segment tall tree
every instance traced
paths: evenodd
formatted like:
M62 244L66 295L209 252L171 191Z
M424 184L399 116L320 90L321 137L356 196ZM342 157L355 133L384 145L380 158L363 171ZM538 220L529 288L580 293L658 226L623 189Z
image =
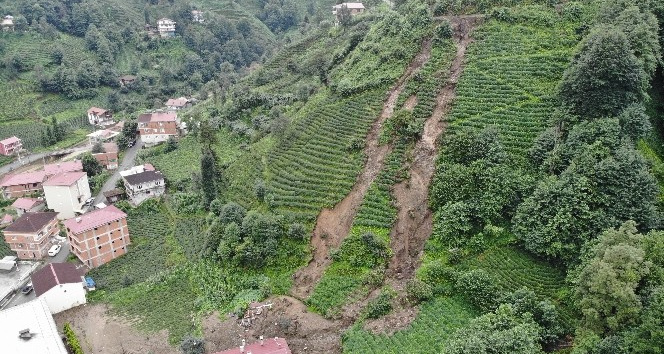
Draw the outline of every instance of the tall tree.
M618 115L623 108L644 98L647 79L639 61L633 53L626 35L616 27L610 26L601 26L593 31L584 41L579 52L573 59L571 64L565 72L560 87L560 98L563 104L567 105L574 114L589 118Z
M575 297L583 315L584 325L600 334L617 332L630 325L636 324L642 307L641 300L637 293L637 288L642 278L649 273L650 262L645 261L645 253L642 247L643 236L638 233L635 222L630 221L625 223L618 229L610 229L601 234L596 245L592 251L592 258L582 265L575 290Z

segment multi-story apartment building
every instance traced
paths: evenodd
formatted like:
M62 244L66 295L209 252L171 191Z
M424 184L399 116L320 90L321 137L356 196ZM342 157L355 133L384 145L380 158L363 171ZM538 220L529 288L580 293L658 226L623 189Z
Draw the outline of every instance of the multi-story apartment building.
M159 112L155 113L141 114L138 118L138 128L141 140L145 144L149 145L167 141L172 136L177 136L178 133L177 128L177 114L170 112Z
M48 208L58 212L58 218L61 219L71 218L82 211L83 206L87 199L91 198L91 193L86 172L68 172L55 175L49 178L43 185L44 193Z
M45 171L37 171L35 172L28 172L5 176L0 182L0 192L5 199L15 198L41 193L43 183L47 176Z
M13 154L19 151L21 151L22 147L22 140L16 137L17 136L13 136L0 141L0 155L8 156Z
M70 219L64 221L70 245L70 250L74 254L86 265L90 268L95 268L116 258L127 253L127 248L130 243L130 237L126 220L127 214L114 206L111 205L104 208L95 210L77 217Z
M51 244L51 237L57 235L59 231L57 217L57 213L53 212L38 212L36 213L25 213L3 231L5 240L10 247L12 251L16 252L19 259L34 260L42 259L46 255Z

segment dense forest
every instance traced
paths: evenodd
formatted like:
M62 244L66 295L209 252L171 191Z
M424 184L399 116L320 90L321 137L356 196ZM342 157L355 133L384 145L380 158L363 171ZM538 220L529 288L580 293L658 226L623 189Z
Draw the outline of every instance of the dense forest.
M294 352L403 353L661 353L664 344L664 2L649 0L518 1L462 0L368 2L364 13L335 20L329 11L333 3L287 0L216 2L114 0L107 2L52 0L0 2L1 12L14 15L15 32L0 34L1 75L6 97L12 97L14 85L26 85L21 94L36 106L48 101L104 104L129 123L143 110L162 107L166 98L182 95L197 96L199 104L179 114L191 123L191 134L139 152L137 163L149 162L166 175L168 196L133 207L123 201L117 205L126 211L133 244L128 254L89 272L100 288L89 296L92 303L110 304L111 313L133 319L136 327L151 333L167 329L169 342L190 354L193 337L207 340L201 321L216 312L241 316L252 301L293 301L326 326L312 330L282 307L269 319L266 334L287 337ZM0 139L27 117L60 138L36 144L47 147L67 138L78 126L62 131L56 118L69 122L62 111L43 115L46 105L36 110L13 108L25 116L0 111ZM163 17L178 22L175 39L150 37L143 26ZM29 43L44 46L26 56L20 48ZM136 83L121 86L118 76L136 75ZM205 22L195 22L191 14L196 8L204 10Z

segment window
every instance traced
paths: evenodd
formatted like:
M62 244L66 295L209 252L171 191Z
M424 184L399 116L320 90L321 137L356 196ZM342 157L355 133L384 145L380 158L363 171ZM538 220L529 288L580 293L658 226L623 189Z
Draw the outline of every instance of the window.
M99 240L101 238L98 236L97 235L96 240Z
M98 249L101 249L102 247L103 246L98 246Z

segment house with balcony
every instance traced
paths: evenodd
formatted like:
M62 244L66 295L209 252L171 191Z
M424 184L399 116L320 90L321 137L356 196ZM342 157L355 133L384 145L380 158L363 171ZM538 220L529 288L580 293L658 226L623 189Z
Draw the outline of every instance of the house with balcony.
M87 112L89 122L91 125L104 126L109 126L115 124L112 113L111 111L101 108L95 107L91 107Z
M44 193L48 208L53 210L58 213L58 219L72 218L78 213L82 213L84 205L87 199L91 198L91 193L86 172L65 172L53 176L43 183Z
M170 137L174 137L178 135L177 120L177 114L172 112L157 112L153 113L141 114L138 118L138 128L141 141L147 145L152 145L167 141Z
M118 168L118 153L119 149L116 143L110 142L112 143L103 143L102 146L103 152L99 153L93 153L92 156L104 167L109 170L113 170Z
M15 252L20 259L29 260L39 260L46 256L51 244L51 238L59 233L57 214L56 212L38 212L34 213L25 213L11 224L3 230L5 240L11 250Z
M4 199L9 199L33 195L34 194L40 194L42 190L42 183L46 180L47 176L45 171L37 171L33 172L27 172L11 175L6 175L0 182L0 191Z
M165 193L165 183L164 178L161 172L143 168L142 172L130 173L124 171L120 173L122 177L127 197L134 205L138 205L147 199L159 197Z
M130 237L126 222L127 214L113 205L111 205L64 221L71 252L79 258L84 264L90 268L95 268L125 254L130 243Z
M82 160L71 160L73 161L60 162L49 164L44 165L44 170L47 176L49 177L57 174L71 172L83 172Z
M46 206L45 201L41 198L26 198L22 197L15 200L11 206L16 210L18 216L20 216L27 212L38 212L44 210Z
M16 153L22 150L22 140L15 136L13 136L0 141L0 155L8 156Z
M157 21L157 27L160 37L165 38L170 38L175 36L175 30L176 22L170 19L166 18L162 18Z

